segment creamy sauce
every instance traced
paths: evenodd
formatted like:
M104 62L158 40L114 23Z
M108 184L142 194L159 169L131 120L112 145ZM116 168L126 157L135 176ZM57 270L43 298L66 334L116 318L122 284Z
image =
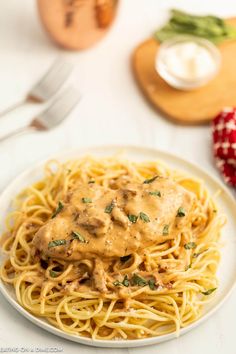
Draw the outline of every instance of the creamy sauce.
M63 208L58 214L39 229L34 238L33 243L43 256L67 260L96 259L95 269L99 274L99 278L104 278L102 274L103 270L98 259L108 259L112 257L120 257L144 250L148 246L164 241L175 238L177 234L189 221L189 216L194 204L194 195L169 179L157 177L152 183L122 183L120 188L116 189L107 188L94 184L79 184L75 190L68 193L63 203ZM48 247L54 240L63 240L64 244ZM180 207L185 211L184 217L176 216ZM79 234L79 239L73 239L74 233ZM96 286L102 288L103 284Z

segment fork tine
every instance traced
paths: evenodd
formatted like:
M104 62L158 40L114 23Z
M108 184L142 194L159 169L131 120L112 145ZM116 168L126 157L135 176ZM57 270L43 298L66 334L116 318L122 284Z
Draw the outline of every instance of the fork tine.
M40 101L44 101L47 100L55 94L59 89L72 71L72 66L70 63L66 62L61 58L57 58L53 63L45 74L40 81L38 81L30 91L29 96L27 96Z
M81 96L79 92L73 87L69 87L63 91L51 105L51 106L44 111L37 117L37 121L48 129L50 129L59 124L66 118L76 105L78 103Z

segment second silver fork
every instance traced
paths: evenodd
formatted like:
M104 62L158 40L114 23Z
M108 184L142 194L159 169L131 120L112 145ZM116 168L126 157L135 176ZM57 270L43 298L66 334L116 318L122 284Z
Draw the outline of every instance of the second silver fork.
M77 104L79 102L80 96L79 92L73 87L69 87L62 92L52 104L48 108L37 115L27 126L19 128L1 137L0 138L0 143L8 139L21 134L33 131L44 131L51 130L62 122L69 114Z

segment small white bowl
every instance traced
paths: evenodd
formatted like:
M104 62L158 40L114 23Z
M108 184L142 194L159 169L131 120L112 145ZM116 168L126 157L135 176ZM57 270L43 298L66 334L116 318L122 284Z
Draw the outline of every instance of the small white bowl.
M158 74L171 86L178 89L183 90L190 90L195 89L204 85L215 77L219 70L221 63L221 55L219 49L211 42L205 39L194 36L180 35L169 40L165 41L161 44L156 57L155 64L155 68ZM197 45L206 49L211 56L211 59L213 64L210 70L202 75L192 78L185 78L179 75L172 70L169 65L167 65L166 59L168 55L172 55L170 50L175 46L184 43L196 43Z

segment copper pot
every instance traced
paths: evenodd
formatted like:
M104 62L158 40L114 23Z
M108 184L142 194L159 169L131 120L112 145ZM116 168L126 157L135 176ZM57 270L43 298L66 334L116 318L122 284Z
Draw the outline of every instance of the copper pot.
M103 37L111 25L114 19L117 10L118 0L37 0L39 13L42 22L46 30L50 36L56 43L65 48L74 50L86 48L92 45Z

